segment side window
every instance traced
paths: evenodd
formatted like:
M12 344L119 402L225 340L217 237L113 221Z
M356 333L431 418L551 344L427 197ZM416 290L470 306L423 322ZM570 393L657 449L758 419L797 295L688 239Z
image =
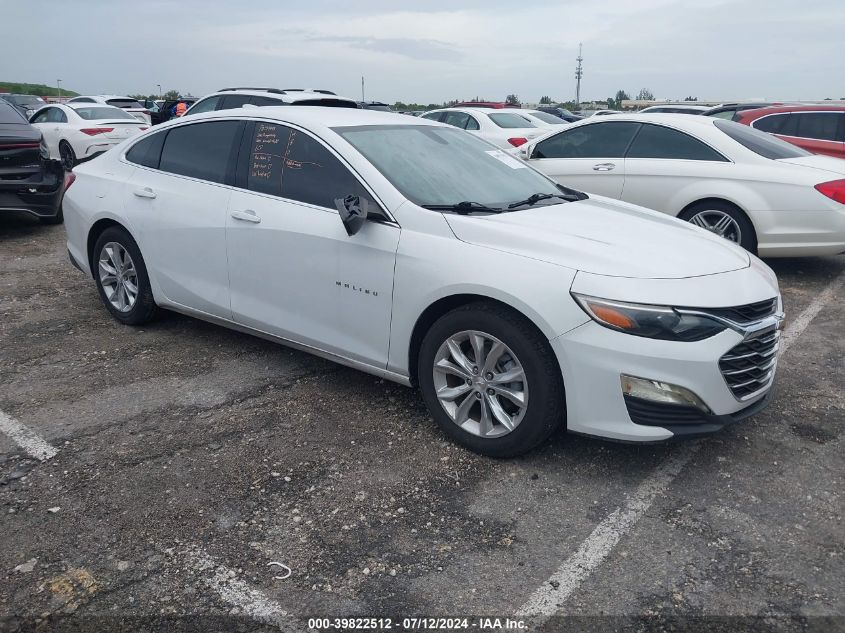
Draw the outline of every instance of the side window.
M838 128L840 120L843 115L836 112L807 112L805 113L794 113L790 116L797 120L797 130L793 135L803 138L830 141L838 141Z
M247 179L247 189L336 210L335 200L350 195L356 195L368 200L370 213L381 214L378 206L350 170L326 148L308 135L280 124L265 122L255 122L249 152Z
M422 118L429 119L427 120L439 121L442 114L441 112L430 112L432 113L427 113L422 115Z
M242 125L240 121L215 121L185 125L170 129L165 140L160 161L160 170L172 173L219 183L225 183L232 153L232 149Z
M446 113L445 117L443 120L444 123L463 129L465 129L470 117L467 113L450 111Z
M190 113L195 114L213 111L221 100L222 96L218 95L200 101L190 108Z
M287 105L283 101L269 97L259 96L255 96L251 98L250 103L257 106L261 107L268 106L282 106Z
M251 101L251 97L247 95L224 95L222 102L222 106L218 109L231 109L240 108Z
M134 144L126 154L126 159L131 162L143 166L158 169L162 149L167 132L161 132L146 137Z
M53 108L49 108L43 110L38 113L31 119L30 123L43 123L48 121L48 117L50 113Z
M736 111L729 110L725 110L720 112L709 115L707 115L716 118L727 120L733 120L736 114Z
M632 143L625 158L649 158L687 160L716 161L723 162L727 159L704 143L680 131L658 125L644 124Z
M480 130L480 126L476 119L472 115L467 115L468 117L467 123L465 129L468 130Z
M579 126L562 132L539 143L532 154L532 158L622 158L631 140L641 124L633 122L603 122Z
M67 123L68 121L66 114L59 108L50 108L50 112L46 120L51 123Z
M752 127L761 131L774 134L783 133L781 132L791 115L787 113L785 114L776 114L763 117L752 122Z

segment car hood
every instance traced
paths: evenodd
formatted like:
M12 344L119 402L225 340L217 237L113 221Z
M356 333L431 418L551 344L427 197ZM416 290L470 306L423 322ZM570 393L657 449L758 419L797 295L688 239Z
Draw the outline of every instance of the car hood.
M807 167L829 172L841 177L845 175L845 159L829 156L816 154L816 155L798 157L787 159L778 159L778 162L785 163Z
M456 237L462 241L595 274L620 277L659 279L674 279L722 273L748 267L751 261L748 253L738 246L692 225L661 213L603 197L591 196L588 200L545 206L488 216L444 214Z

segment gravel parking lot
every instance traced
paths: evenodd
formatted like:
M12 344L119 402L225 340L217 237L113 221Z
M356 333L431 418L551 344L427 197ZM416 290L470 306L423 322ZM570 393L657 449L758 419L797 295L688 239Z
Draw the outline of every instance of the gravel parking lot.
M416 392L284 347L171 313L141 330L121 326L101 307L94 285L67 262L63 227L45 227L26 217L0 217L0 429L0 611L0 630L32 630L38 622L75 614L63 623L74 630L139 629L165 619L209 623L209 630L306 630L307 617L511 616L536 614L532 627L558 630L560 615L576 617L582 629L607 630L611 621L617 629L663 626L711 615L746 618L722 621L726 627L834 630L845 626L845 530L843 520L845 402L844 257L769 261L779 276L787 314L786 352L781 359L776 398L762 414L703 440L644 446L618 444L562 434L525 458L498 461L477 456L449 442L437 429Z

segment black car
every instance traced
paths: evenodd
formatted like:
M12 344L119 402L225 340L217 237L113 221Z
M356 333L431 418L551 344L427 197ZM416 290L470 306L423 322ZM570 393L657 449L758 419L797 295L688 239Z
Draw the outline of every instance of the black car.
M16 108L27 118L33 114L37 110L47 104L42 98L34 95L12 94L0 94L0 100L4 100Z
M0 213L7 211L25 211L37 217L45 224L57 224L63 221L61 203L65 188L65 171L60 160L50 160L48 150L38 129L29 124L19 110L5 101L0 99Z
M392 108L387 104L382 102L372 101L359 101L358 104L360 108L364 109L368 109L381 111L388 112L393 112Z
M168 99L164 100L156 111L151 110L151 122L153 126L167 121L176 116L175 111L176 106L180 103L184 103L186 107L185 110L189 109L198 99L191 97L190 98Z
M568 110L563 108L547 106L540 106L535 109L557 116L565 121L572 123L583 119L584 117L574 114Z

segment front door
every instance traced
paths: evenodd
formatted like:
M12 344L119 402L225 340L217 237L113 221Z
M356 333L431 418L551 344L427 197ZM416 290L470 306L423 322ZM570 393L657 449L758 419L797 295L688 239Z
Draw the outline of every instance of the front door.
M395 224L379 221L380 208L348 167L319 141L299 130L269 122L252 122L246 131L238 165L239 189L232 193L226 220L230 287L233 316L238 323L329 352L381 367L386 366L390 331L394 264L401 230ZM371 220L355 235L348 236L337 210L335 201L349 195L367 198Z

